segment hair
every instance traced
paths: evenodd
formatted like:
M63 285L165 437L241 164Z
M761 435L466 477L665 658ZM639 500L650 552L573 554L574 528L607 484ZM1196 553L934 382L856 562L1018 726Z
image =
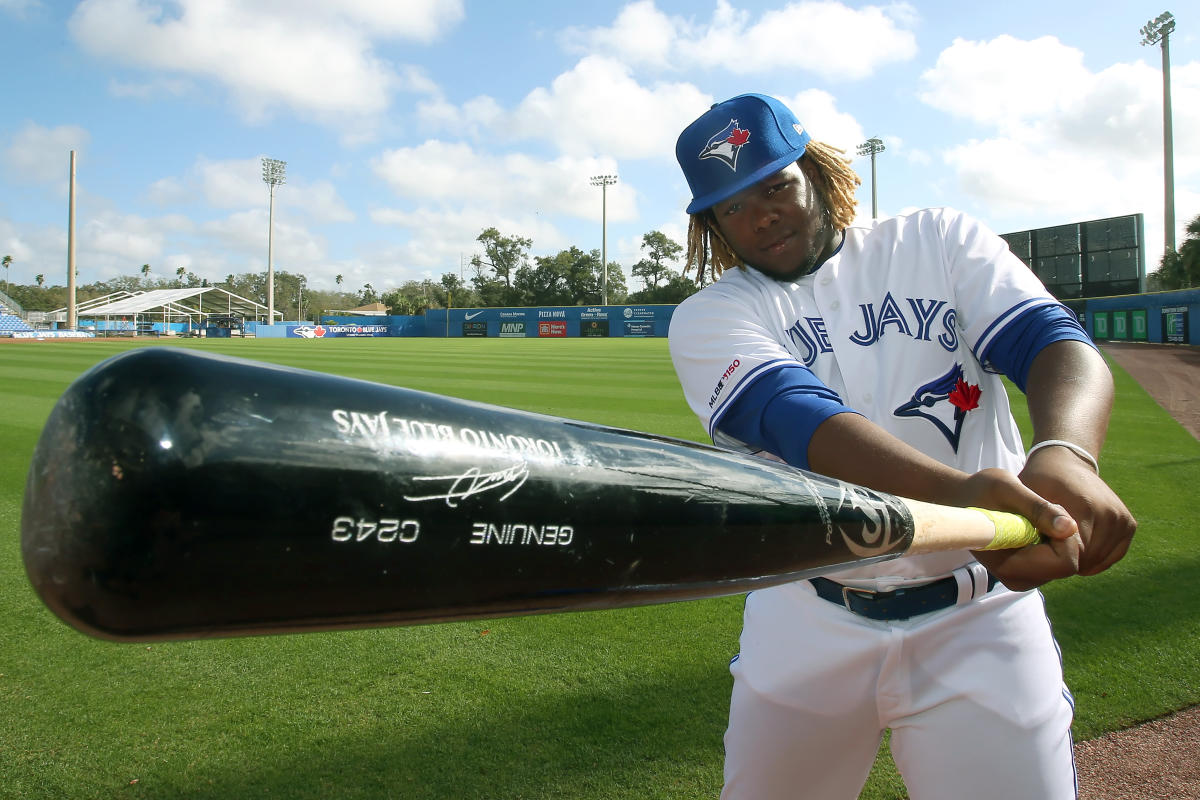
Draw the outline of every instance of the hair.
M815 168L813 184L828 211L832 224L836 230L842 230L851 225L855 216L855 191L862 181L852 168L844 150L818 141L809 141L801 158L809 158ZM687 239L687 257L684 268L685 277L695 270L695 280L702 285L710 278L715 281L724 271L733 267L745 268L744 262L727 243L721 233L710 208L690 215Z

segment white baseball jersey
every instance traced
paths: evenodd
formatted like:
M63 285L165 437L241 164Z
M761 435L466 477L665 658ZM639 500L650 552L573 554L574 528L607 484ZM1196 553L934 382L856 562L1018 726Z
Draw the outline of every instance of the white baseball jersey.
M848 406L923 453L968 473L995 466L1018 472L1024 463L1023 448L1000 376L987 370L977 357L1013 318L1036 306L1057 303L1027 267L1010 253L1005 242L972 218L950 209L928 209L847 229L840 249L813 273L795 282L778 281L750 268L729 270L716 282L684 301L673 315L669 332L671 356L688 402L719 446L751 452L752 448L720 431L721 417L755 378L783 366L804 365ZM838 573L838 580L907 579L942 576L972 560L967 550L895 560Z

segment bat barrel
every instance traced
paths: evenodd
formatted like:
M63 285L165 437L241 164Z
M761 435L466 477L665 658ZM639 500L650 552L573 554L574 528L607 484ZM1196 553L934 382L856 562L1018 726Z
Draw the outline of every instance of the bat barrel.
M886 559L903 554L913 537L913 518L899 499L699 444L318 373L168 348L144 348L109 359L81 376L59 399L37 445L27 481L22 518L22 553L29 579L44 602L70 625L94 635L123 641L365 627L629 605L725 594L813 574L832 565Z

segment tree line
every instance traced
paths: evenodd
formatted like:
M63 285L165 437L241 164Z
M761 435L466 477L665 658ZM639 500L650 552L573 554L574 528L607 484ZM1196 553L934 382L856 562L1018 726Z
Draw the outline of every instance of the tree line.
M1185 234L1185 240L1177 250L1167 250L1160 262L1160 269L1148 276L1147 291L1159 291L1185 288L1200 287L1200 214L1188 223Z
M644 234L642 242L643 257L631 267L631 274L642 281L644 288L630 294L621 265L610 261L606 276L599 250L584 251L573 246L552 256L530 256L531 238L504 234L490 226L476 237L482 251L470 259L471 276L448 272L438 280L412 280L382 291L367 283L355 291L341 291L344 275L336 275L334 291L310 290L305 275L278 269L274 270L274 306L288 319L316 319L323 315L381 302L389 315L421 315L429 308L600 305L606 297L609 304L675 304L696 291L699 287L670 266L683 255L683 247L658 230ZM228 274L223 281L212 282L178 266L173 278L155 276L150 264L142 264L136 274L76 286L76 300L80 303L120 291L134 292L170 288L216 287L261 304L267 305L267 277L265 272ZM50 311L67 306L67 286L45 286L44 275L38 274L34 286L6 285L8 295L29 311ZM5 255L1 262L6 274L13 257Z

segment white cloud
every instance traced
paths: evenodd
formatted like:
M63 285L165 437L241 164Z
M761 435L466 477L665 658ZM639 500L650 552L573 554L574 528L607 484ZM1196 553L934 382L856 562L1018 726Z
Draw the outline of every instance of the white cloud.
M1085 69L1079 52L1047 36L1027 43L1003 35L985 43L957 41L940 56L936 67L922 75L922 99L947 113L980 123L986 134L947 149L942 155L965 191L1002 220L1045 219L1075 221L1141 212L1145 214L1146 259L1153 268L1163 247L1163 219L1161 73L1142 62L1112 65L1097 73ZM1195 193L1185 186L1200 176L1200 63L1192 62L1172 69L1175 144L1176 218L1179 227L1200 212Z
M935 66L922 74L919 98L925 103L955 116L991 125L1017 127L1026 119L1050 116L1070 102L1077 91L1088 84L1090 75L1084 66L1082 52L1049 36L1030 41L1024 41L1002 34L989 42L977 42L957 39L939 55Z
M475 239L484 228L495 227L506 235L528 237L534 242L537 252L552 252L572 245L554 224L538 213L516 208L499 212L489 207L468 205L449 209L420 208L415 210L379 209L372 213L372 220L379 224L394 227L407 233L406 241L388 248L389 267L380 274L386 274L390 286L413 278L415 273L427 272L435 278L447 272L457 273L465 260L464 276L469 280L472 274L469 263L471 256L483 250Z
M608 159L562 156L553 160L543 160L519 153L496 155L476 151L467 144L429 141L415 147L387 150L372 162L373 170L400 196L422 205L464 206L473 205L489 208L498 214L541 213L599 219L601 209L595 201L595 189L588 181L592 175L616 173L616 164ZM637 219L636 196L632 188L619 182L607 190L608 217L613 220Z
M652 0L640 0L624 7L610 28L568 29L563 40L574 49L603 54L640 67L685 71L718 70L740 75L777 73L783 70L802 69L834 81L867 78L886 64L909 60L917 54L916 39L910 28L916 25L917 13L911 4L901 3L857 8L829 0L806 0L767 11L755 18L748 12L736 9L726 0L718 0L710 21L699 25L679 16L669 17L657 9Z
M829 93L821 90L814 89L803 91L790 97L779 96L780 100L792 110L814 139L844 149L849 156L854 156L856 146L867 138L859 122L851 114L837 110L837 99Z
M428 91L430 82L420 71L409 68L397 69L374 52L377 41L395 39L429 43L463 18L462 0L416 0L402 4L370 0L333 3L303 0L297 2L244 4L221 0L182 0L156 5L130 0L83 0L67 23L73 39L95 56L153 71L213 79L229 88L248 119L257 119L279 105L332 121L345 114L355 118L379 114L388 107L391 93L397 90ZM165 80L157 75L137 91Z
M61 183L65 189L69 182L70 166L69 152L75 149L77 165L83 157L84 148L91 138L86 130L76 125L62 125L50 128L27 121L14 135L4 154L4 164L14 175L24 180L35 182Z
M658 83L645 87L632 77L628 66L609 58L590 56L581 60L572 69L557 76L548 87L535 88L511 111L498 113L493 104L478 98L469 109L480 123L490 123L493 136L508 140L525 139L546 141L561 152L578 157L596 154L618 158L661 158L672 152L679 131L712 103L712 98L687 83Z
M151 200L163 206L201 200L212 207L244 209L262 206L269 202L269 191L261 176L261 158L214 161L200 158L184 176L163 178L152 184L148 193ZM275 189L276 212L299 210L316 223L351 222L355 216L329 181L308 181L289 176L287 182Z

